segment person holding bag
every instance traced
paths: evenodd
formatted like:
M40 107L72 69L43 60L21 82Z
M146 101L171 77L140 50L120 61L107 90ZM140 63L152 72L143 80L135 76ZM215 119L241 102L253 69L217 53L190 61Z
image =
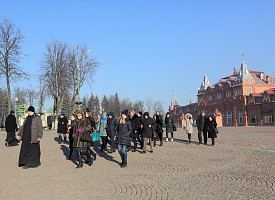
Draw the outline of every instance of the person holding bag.
M90 148L92 144L93 143L81 141L81 137L85 134L90 134L91 132L91 124L88 118L83 118L83 114L79 111L78 112L77 110L76 115L77 118L75 122L75 126L73 134L73 146L74 150L76 150L78 158L79 163L76 168L82 168L83 166L82 155L82 151L87 157L87 162L89 166L91 166L93 162L91 155Z

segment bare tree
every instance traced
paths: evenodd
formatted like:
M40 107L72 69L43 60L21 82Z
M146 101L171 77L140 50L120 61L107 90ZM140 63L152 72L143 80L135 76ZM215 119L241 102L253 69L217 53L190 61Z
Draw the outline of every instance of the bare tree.
M43 113L43 110L45 99L44 84L43 86L42 80L43 79L39 78L39 84L38 99L38 111L39 113Z
M18 64L21 58L22 53L21 50L21 45L23 41L23 37L19 29L16 29L14 24L9 20L5 18L4 18L0 24L0 75L3 74L6 80L8 97L8 109L10 112L11 108L11 92L10 83L11 79L15 78L18 79L25 77L26 77L27 74L18 66Z
M141 111L139 112L144 112L144 101L140 100L138 100L134 103L134 107L133 105L135 111L137 112Z
M71 109L71 113L76 103L76 98L79 93L78 89L77 74L77 61L78 59L79 74L78 72L79 84L79 88L81 88L84 84L85 83L90 84L92 81L98 67L100 63L96 61L96 59L88 54L87 53L88 50L85 44L81 47L77 48L77 51L71 48L68 54L68 58L69 62L72 85L72 92Z
M153 111L155 112L158 111L163 115L164 114L163 103L161 101L157 100L158 101L153 102L153 106L151 107L153 107Z
M43 60L41 64L41 79L42 79L48 94L53 98L54 102L54 107L53 111L56 116L57 121L57 116L60 111L61 104L64 96L71 86L71 79L69 71L70 71L69 63L68 61L67 44L56 40L51 41L53 42L47 44L46 49ZM56 121L51 128L55 129Z
M4 127L5 122L6 118L6 117L8 114L8 104L7 91L0 88L0 126L1 128Z
M29 85L29 86L26 90L27 97L28 103L29 106L33 106L34 105L34 101L37 99L37 95L38 93L33 89L31 85Z
M149 111L150 116L152 114L153 104L153 100L149 98L146 98L145 103L146 101L146 107L148 113Z

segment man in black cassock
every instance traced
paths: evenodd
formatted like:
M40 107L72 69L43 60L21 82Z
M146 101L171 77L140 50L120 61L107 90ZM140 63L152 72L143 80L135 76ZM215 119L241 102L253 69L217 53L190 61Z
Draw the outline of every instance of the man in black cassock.
M28 115L18 133L17 138L19 140L21 136L22 143L19 158L19 167L24 167L22 168L27 169L31 167L37 167L41 164L40 159L41 152L40 151L40 142L42 138L43 134L43 132L42 121L40 117L35 114L35 110L33 106L28 107Z
M5 123L5 127L7 134L7 135L6 139L5 144L7 147L14 146L18 144L18 140L15 137L15 132L19 130L18 129L17 125L14 111L10 111L10 116L9 114L7 118L6 119Z

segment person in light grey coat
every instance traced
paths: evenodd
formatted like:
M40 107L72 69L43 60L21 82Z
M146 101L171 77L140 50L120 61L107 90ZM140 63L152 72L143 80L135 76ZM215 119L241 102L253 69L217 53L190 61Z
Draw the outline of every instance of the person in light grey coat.
M188 112L185 116L184 128L188 136L188 144L190 144L191 140L191 135L193 132L193 122L192 115L189 113Z

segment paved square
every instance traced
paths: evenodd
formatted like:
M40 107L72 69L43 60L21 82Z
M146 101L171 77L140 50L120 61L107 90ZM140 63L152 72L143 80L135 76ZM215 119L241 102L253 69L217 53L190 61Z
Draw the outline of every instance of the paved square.
M119 165L120 159L117 151L113 154L99 153L99 145L95 145L95 149L99 154L97 159L91 167L86 165L81 169L75 169L76 154L73 154L73 161L66 160L66 156L69 152L68 145L63 144L59 145L56 140L57 133L45 131L43 140L41 144L41 166L35 169L22 169L17 166L20 145L16 147L4 147L4 141L7 134L1 133L0 158L0 199L93 199L223 199L275 199L275 127L222 127L214 146L197 145L196 141L188 146L186 142L187 136L182 129L176 132L174 142L165 142L163 147L156 146L153 153L140 154L139 152L128 152L128 166L122 170ZM192 133L192 140L197 141L197 133Z

